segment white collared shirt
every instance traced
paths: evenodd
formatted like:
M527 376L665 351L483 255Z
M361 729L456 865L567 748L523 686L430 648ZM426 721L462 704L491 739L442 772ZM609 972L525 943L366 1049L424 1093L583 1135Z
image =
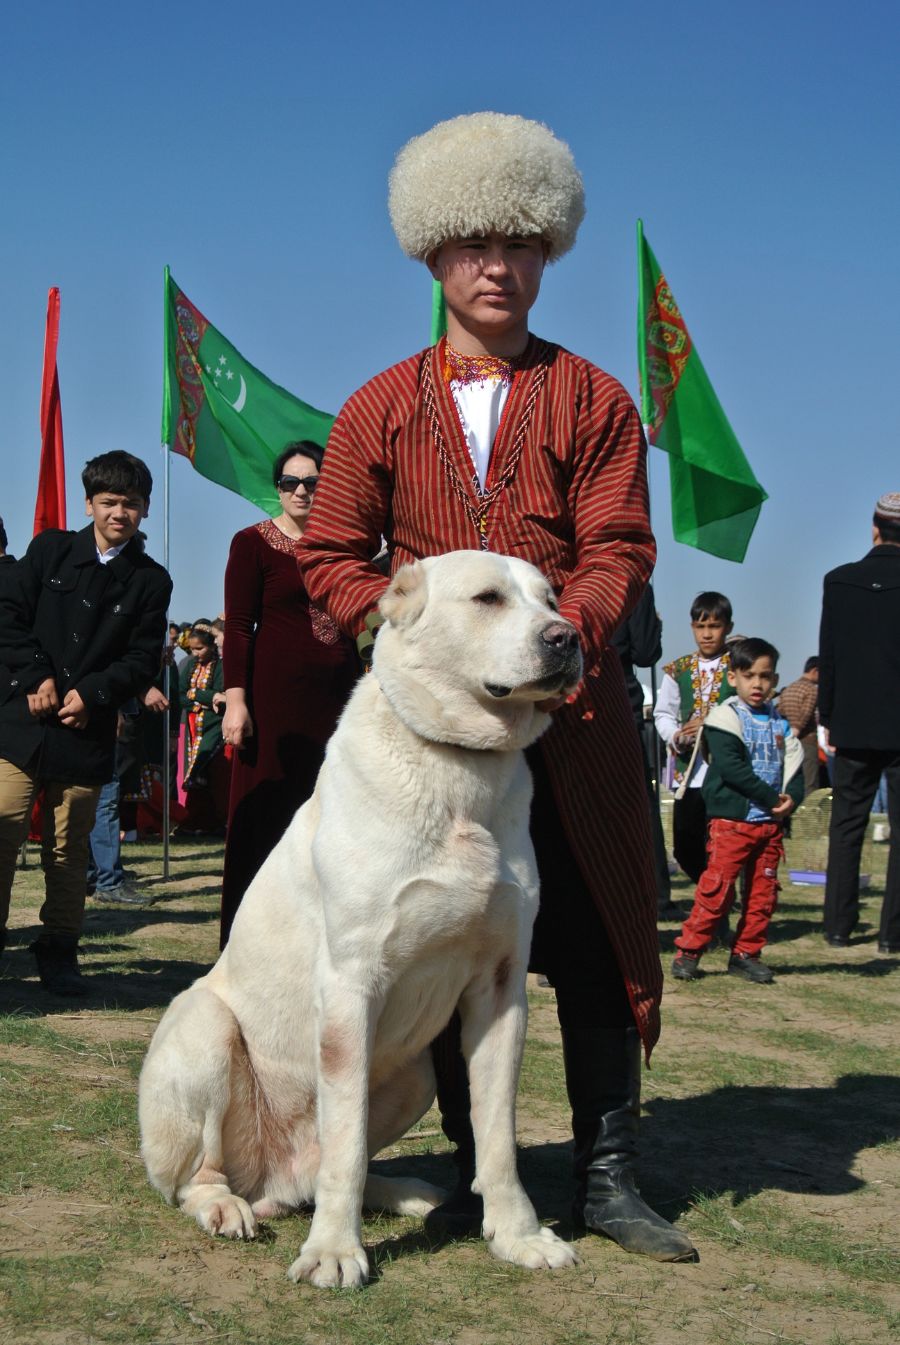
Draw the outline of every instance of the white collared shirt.
M95 548L98 561L102 565L106 565L123 551L128 542L112 547L105 552L101 552L95 542Z
M450 387L459 415L470 456L482 490L484 490L492 448L510 390L510 384L494 377L485 381L462 384L452 379Z

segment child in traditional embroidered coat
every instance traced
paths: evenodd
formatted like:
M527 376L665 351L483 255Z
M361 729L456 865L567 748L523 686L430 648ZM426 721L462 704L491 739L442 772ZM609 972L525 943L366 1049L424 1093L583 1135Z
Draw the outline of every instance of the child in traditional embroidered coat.
M665 667L654 715L657 730L674 758L676 794L673 810L673 852L676 862L694 883L698 883L706 865L707 817L701 790L707 767L703 754L696 750L706 716L711 708L729 697L730 689L725 678L730 664L725 642L733 627L731 603L722 593L712 591L699 594L690 608L691 626L697 646L696 652L681 657Z
M693 908L675 942L680 950L672 965L676 979L691 980L699 976L699 958L710 943L720 919L728 913L734 901L737 878L746 869L746 884L742 911L733 943L728 971L756 983L771 983L775 973L760 960L768 925L777 903L777 871L784 850L782 841L786 819L803 798L803 749L769 699L777 682L778 651L765 640L753 638L734 643L727 682L738 693L710 710L705 720L705 737L711 761L702 788L709 819L708 864L697 886Z

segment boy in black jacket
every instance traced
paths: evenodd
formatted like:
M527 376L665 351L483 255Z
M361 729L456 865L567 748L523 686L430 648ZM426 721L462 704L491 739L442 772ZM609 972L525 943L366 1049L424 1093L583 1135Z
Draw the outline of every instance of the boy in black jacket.
M697 886L693 908L675 942L679 950L671 968L676 979L693 980L699 976L699 958L710 942L720 919L734 903L736 878L746 869L746 893L727 971L757 983L770 983L775 975L760 959L769 921L776 907L778 865L783 855L782 838L786 819L803 798L803 749L769 699L776 685L778 651L764 639L738 641L732 647L728 683L738 694L708 712L704 729L711 763L702 787L709 821L707 867Z
M84 909L89 838L101 786L113 777L117 710L127 700L146 691L157 675L166 631L166 614L172 587L168 573L144 553L137 531L148 510L153 478L143 461L117 450L89 460L82 475L90 524L78 533L49 529L35 537L18 566L16 583L0 592L0 937L3 941L16 860L37 791L44 789L42 852L46 898L39 915L44 929L32 947L43 987L61 995L87 994L76 956Z

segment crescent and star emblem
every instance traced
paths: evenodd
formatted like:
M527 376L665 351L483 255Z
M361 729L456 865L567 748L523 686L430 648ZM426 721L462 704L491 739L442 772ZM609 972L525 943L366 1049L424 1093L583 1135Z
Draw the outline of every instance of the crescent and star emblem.
M224 397L224 390L226 383L234 381L235 372L228 368L228 357L222 354L218 359L214 368L207 364L205 368L207 373L212 377L214 387L235 412L241 413L246 402L247 394L247 386L243 375L239 373L239 388L237 397L233 402Z

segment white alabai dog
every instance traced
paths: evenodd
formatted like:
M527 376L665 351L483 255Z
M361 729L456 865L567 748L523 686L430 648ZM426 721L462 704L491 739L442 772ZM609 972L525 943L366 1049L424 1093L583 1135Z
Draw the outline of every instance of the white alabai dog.
M142 1152L152 1184L212 1234L252 1238L260 1220L315 1203L310 1234L288 1274L324 1287L361 1285L369 1272L361 1237L361 1206L425 1215L444 1195L424 1182L367 1175L368 1158L403 1135L429 1109L436 1091L429 1046L458 1006L470 1078L478 1189L484 1200L484 1235L495 1257L533 1268L571 1265L573 1250L540 1224L516 1175L515 1098L526 1026L525 976L539 887L528 827L531 780L522 752L550 722L537 703L575 687L582 671L575 627L559 617L552 589L539 571L523 561L479 552L456 552L401 568L385 594L372 674L361 680L334 733L313 796L300 810L244 896L226 948L211 971L173 1001L154 1035L139 1083Z

